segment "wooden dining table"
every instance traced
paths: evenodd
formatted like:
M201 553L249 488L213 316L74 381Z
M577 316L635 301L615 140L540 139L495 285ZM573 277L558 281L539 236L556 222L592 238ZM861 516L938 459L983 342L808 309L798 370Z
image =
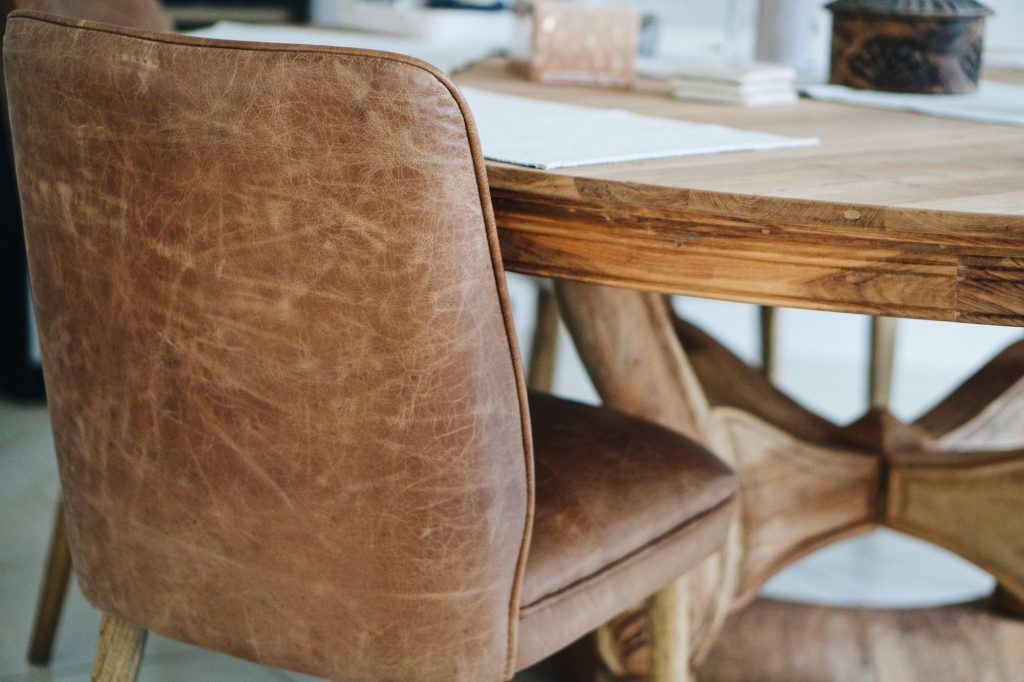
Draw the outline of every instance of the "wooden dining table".
M792 106L747 109L669 99L663 84L646 80L630 91L577 87L554 87L525 82L509 72L500 60L489 60L459 75L456 82L512 94L800 137L819 137L822 143L816 148L684 157L543 171L490 162L488 173L506 264L513 271L661 292L801 308L1020 326L1024 321L1024 128L971 122L807 100ZM997 73L1000 79L1024 83L1024 72Z
M1013 345L914 423L903 423L885 409L872 409L850 426L835 425L793 401L709 336L676 316L663 295L676 294L774 306L1024 327L1024 129L801 99L796 105L748 109L670 99L665 83L641 80L630 90L538 85L515 77L498 58L460 72L455 82L504 93L821 140L819 147L661 159L543 171L489 161L488 175L505 266L511 271L554 278L562 315L604 403L664 424L700 440L735 468L741 478L741 504L725 548L677 585L680 599L663 609L626 613L599 632L595 640L606 680L634 676L668 681L684 662L649 662L650 637L675 637L689 665L715 680L717 642L730 637L725 620L740 618L769 578L802 556L845 538L885 525L945 547L992 573L1000 584L981 625L956 609L940 619L951 628L991 628L998 645L970 663L980 679L1017 679L1024 666L1024 626L1010 615L1024 613L1024 343ZM855 680L860 672L884 668L886 654L847 647L840 653L795 656L783 632L801 628L791 607L769 610L758 601L759 654L758 671L742 679L833 679L826 669L841 659ZM912 636L934 640L933 652L915 654L922 680L941 668L956 632L913 634L907 623L878 615L879 626L900 647ZM1024 72L989 72L988 78L1024 84ZM848 634L870 644L882 635Z

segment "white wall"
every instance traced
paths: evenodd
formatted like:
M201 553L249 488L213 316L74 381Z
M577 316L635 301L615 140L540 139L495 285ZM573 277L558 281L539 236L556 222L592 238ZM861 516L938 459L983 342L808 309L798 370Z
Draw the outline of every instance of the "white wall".
M721 31L725 21L726 5L731 2L742 13L756 15L757 0L627 0L632 4L657 14L668 24ZM1016 48L1024 50L1024 0L982 0L997 13L989 20L986 39L989 48ZM819 1L821 7L829 2ZM826 24L823 32L828 33Z
M985 0L983 1L997 13L989 21L986 38L988 47L993 48L1011 48L1024 50L1024 0Z

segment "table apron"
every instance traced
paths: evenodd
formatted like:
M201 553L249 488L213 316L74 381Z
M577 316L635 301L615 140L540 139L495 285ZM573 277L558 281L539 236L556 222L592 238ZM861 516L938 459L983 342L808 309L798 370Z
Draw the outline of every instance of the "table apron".
M738 218L705 212L647 211L558 197L554 198L495 188L493 202L505 266L516 272L650 291L777 306L890 316L1024 327L1024 247L1009 248L996 242L980 239L928 241L913 233L901 234L870 228L857 235L828 224L787 224L774 219Z

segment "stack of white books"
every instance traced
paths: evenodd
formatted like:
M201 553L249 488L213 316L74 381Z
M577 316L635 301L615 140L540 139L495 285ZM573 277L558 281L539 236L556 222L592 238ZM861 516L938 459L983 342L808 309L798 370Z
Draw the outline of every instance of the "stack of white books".
M677 68L670 77L673 95L680 99L756 107L789 104L797 100L796 82L797 74L792 68L780 65L757 63L741 66L722 64L693 65Z

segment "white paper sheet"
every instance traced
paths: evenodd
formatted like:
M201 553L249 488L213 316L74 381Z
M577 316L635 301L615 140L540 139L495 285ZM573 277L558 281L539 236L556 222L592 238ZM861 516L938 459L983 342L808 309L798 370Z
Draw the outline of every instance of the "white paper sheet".
M806 94L816 99L874 108L908 111L941 117L963 119L977 122L1016 125L1024 125L1024 86L986 81L981 81L977 93L962 95L929 95L890 93L860 90L834 85L812 85L802 88Z
M411 56L432 64L445 73L451 74L499 51L501 46L488 39L477 41L470 37L463 41L433 41L422 39L349 31L278 25L250 24L238 22L221 21L210 26L188 33L193 36L224 40L346 47L385 51Z
M556 103L494 93L465 86L461 90L468 102L479 130L484 156L492 160L543 169L552 169L660 158L732 152L782 149L813 146L819 141L812 138L793 138L714 125L645 116L621 110L603 109Z

